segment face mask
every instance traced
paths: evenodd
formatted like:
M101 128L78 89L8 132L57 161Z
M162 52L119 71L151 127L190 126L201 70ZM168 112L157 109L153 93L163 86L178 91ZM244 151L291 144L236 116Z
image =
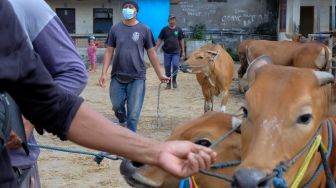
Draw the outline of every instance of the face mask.
M122 11L122 13L123 15L126 20L132 19L134 16L134 10L129 8L124 8Z

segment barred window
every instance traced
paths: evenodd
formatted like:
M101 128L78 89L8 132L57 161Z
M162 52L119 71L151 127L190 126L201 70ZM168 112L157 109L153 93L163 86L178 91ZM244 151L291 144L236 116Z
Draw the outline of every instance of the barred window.
M227 2L227 0L208 0L208 2Z

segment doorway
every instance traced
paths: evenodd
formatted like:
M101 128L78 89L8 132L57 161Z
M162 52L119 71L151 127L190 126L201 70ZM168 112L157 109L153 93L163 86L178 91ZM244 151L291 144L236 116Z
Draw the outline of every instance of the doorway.
M300 9L300 27L299 32L303 35L307 37L308 34L314 33L314 7L312 6L302 6Z
M61 20L68 31L70 33L75 33L76 31L75 13L75 8L56 8L56 13L57 15Z

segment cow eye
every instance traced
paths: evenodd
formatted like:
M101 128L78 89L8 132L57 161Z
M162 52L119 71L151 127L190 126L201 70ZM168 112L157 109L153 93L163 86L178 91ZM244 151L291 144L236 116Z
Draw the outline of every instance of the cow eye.
M210 147L212 143L211 142L210 140L203 138L205 139L202 139L195 141L195 144L201 145L206 147Z
M195 59L200 60L204 59L203 58L202 56L199 56Z
M300 124L309 124L311 122L312 118L312 114L304 114L300 116L299 116L297 120L297 123Z
M247 118L248 114L248 111L246 107L242 106L241 109L243 112L243 117L246 118Z

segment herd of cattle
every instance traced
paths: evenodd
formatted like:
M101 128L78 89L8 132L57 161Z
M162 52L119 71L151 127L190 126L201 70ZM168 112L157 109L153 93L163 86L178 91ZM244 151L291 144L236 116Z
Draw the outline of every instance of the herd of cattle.
M168 140L187 140L210 147L223 135L234 129L239 128L213 148L218 152L217 162L224 162L241 161L237 164L224 168L209 169L210 172L230 177L227 181L200 173L192 177L198 188L221 188L225 187L244 188L262 188L309 187L316 188L335 187L336 169L336 131L334 127L336 120L336 103L334 77L329 71L331 64L331 50L323 44L311 42L305 43L286 41L247 40L241 42L237 49L241 65L238 71L239 84L244 79L248 82L246 86L239 85L239 90L245 93L245 102L242 108L243 118L224 113L229 96L229 92L234 73L234 62L228 53L219 45L207 45L192 53L180 70L196 74L197 81L201 85L204 98L204 115L179 126L172 132ZM171 176L155 166L144 165L124 160L121 166L121 171L127 181L131 186L139 188L172 188L181 186L178 178ZM220 112L208 112L213 110L213 97L223 93Z

